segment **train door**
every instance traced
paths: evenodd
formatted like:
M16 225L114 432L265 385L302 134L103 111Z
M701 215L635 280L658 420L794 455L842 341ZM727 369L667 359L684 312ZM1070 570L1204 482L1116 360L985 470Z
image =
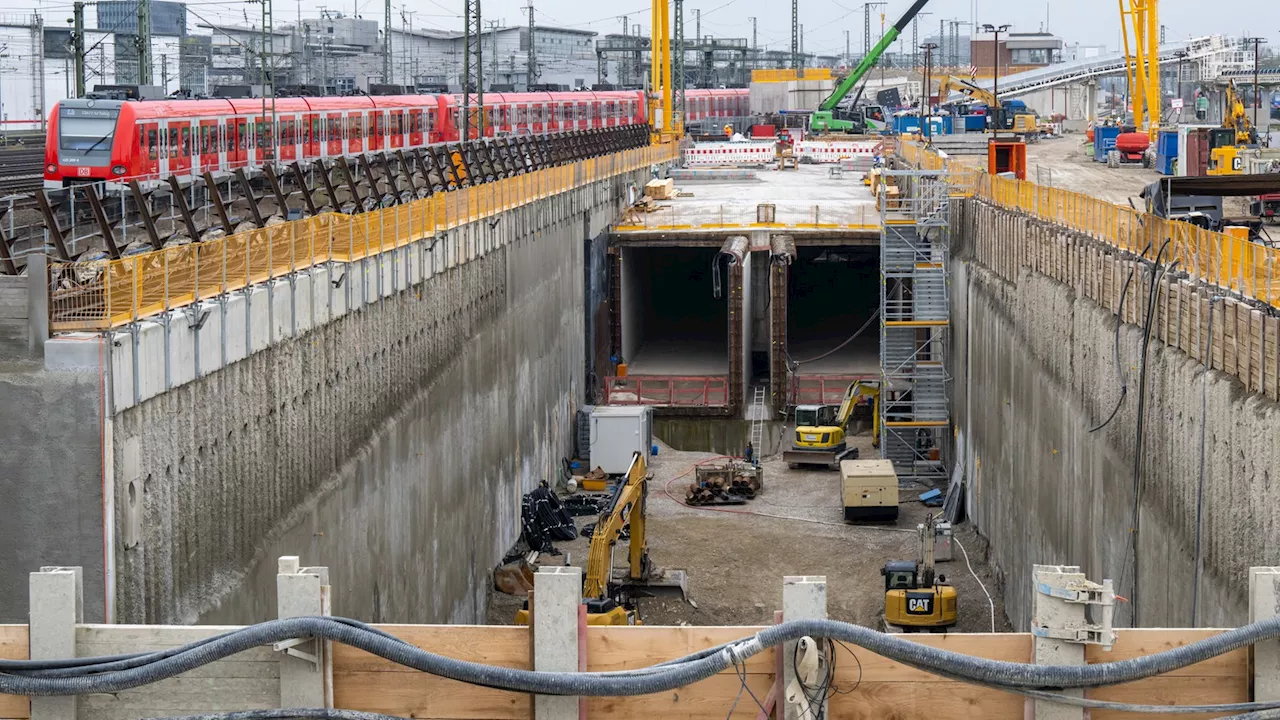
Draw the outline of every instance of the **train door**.
M388 150L401 149L404 147L404 116L403 111L399 110L387 111L388 143L386 146Z
M372 151L382 150L387 146L387 142L389 131L386 113L378 110L368 112L370 126L369 137L366 149Z
M138 165L136 169L138 174L155 177L159 172L159 124L155 122L144 122L137 125L140 148Z
M348 111L347 116L348 137L347 142L347 153L354 154L362 153L364 149L365 137L365 113L358 111Z
M304 159L314 159L318 157L319 153L321 116L313 113L303 115L304 121L303 142L302 155Z
M343 154L343 143L345 127L342 112L330 112L325 115L323 143L323 157L335 157Z

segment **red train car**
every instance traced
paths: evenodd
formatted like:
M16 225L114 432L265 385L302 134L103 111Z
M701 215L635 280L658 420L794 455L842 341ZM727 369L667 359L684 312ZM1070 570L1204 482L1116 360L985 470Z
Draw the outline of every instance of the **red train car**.
M51 113L46 144L45 187L60 188L74 183L133 178L155 179L280 162L308 161L367 152L413 148L460 139L460 100L453 95L410 95L309 98L237 99L134 101L71 99L56 104ZM552 133L575 129L607 128L648 122L643 93L635 92L599 92L491 94L485 95L486 136Z
M686 91L685 104L686 121L696 121L714 118L726 118L743 117L749 115L749 89L691 89Z

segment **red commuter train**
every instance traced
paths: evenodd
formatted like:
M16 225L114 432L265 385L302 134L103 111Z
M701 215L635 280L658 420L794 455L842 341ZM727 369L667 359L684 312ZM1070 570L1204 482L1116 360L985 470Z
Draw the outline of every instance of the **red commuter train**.
M371 152L412 148L460 140L460 99L453 95L409 95L305 98L249 99L221 99L134 101L70 99L55 104L48 125L44 174L46 189L62 188L75 183L134 178L153 179L256 166L271 162L289 163ZM541 93L487 93L484 98L486 136L541 134L648 123L647 110L642 91L575 92ZM686 96L689 120L745 115L746 90L689 90Z

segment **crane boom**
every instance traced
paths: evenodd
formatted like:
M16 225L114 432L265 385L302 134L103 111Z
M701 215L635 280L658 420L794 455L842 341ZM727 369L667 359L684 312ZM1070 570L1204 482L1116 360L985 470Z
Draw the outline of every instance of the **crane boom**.
M874 66L882 55L926 4L928 0L916 0L908 9L886 32L848 76L843 79L828 98L820 105L819 109L825 111L833 110L866 75Z

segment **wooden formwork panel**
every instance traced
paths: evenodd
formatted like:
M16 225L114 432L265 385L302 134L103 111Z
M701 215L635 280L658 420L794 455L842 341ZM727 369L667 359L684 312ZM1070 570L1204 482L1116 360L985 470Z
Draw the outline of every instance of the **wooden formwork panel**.
M0 625L0 659L7 660L25 660L29 658L29 640L28 627L24 625ZM30 717L30 704L27 697L0 694L0 718L16 720L24 720Z

